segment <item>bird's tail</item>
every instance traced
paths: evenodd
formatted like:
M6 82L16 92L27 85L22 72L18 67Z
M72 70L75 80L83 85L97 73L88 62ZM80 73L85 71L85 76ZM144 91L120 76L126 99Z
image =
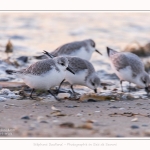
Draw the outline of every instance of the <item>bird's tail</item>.
M107 48L107 53L109 57L112 55L116 54L114 53L118 53L118 52L108 47Z
M4 71L8 74L12 74L18 72L14 70L8 70L10 69Z
M54 56L46 51L44 50L43 49L43 53L50 58L53 58Z

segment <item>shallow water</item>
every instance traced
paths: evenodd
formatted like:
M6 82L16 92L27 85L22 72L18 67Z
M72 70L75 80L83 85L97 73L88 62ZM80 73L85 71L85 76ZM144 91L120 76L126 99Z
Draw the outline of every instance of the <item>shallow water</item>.
M4 52L5 46L9 38L14 46L14 51L12 55L12 59L21 56L30 56L29 63L24 65L27 66L33 62L38 60L33 59L32 56L38 55L42 54L42 50L52 51L61 45L65 43L73 41L82 40L89 38L93 39L96 43L96 48L104 54L102 56L96 53L93 54L91 61L102 80L110 80L114 81L116 77L113 73L109 64L106 52L106 46L108 46L116 49L119 51L123 50L130 42L137 41L141 44L147 44L150 40L150 35L149 37L150 29L150 13L142 12L139 13L135 12L131 13L123 12L84 12L40 12L36 13L30 12L20 12L16 13L8 12L0 12L0 59L5 59L6 55ZM0 65L0 78L10 78L10 76L5 74L5 68L13 69L13 67L9 65L9 66L1 62ZM15 80L21 80L13 78Z

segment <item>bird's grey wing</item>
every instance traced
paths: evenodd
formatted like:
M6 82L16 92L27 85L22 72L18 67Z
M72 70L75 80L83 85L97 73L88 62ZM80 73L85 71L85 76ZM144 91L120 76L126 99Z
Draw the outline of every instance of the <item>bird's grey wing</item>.
M95 70L93 66L89 61L85 60L86 65L88 69L88 74L90 74L94 72L95 72Z
M131 56L127 56L124 54L116 53L118 54L113 55L111 58L112 62L118 72L120 69L123 69L129 66L130 66L133 72L133 76L135 76L140 73L141 73L141 69L143 72L143 65L141 61L140 61L138 57L130 55L132 56L130 57Z
M26 69L23 73L25 74L40 75L45 73L53 69L54 68L59 71L59 70L56 66L53 60L51 59L47 59L45 60L39 61L33 64Z
M71 53L73 53L71 52L79 49L84 46L85 46L85 44L82 40L82 42L80 41L76 41L78 42L74 42L66 44L65 44L59 47L51 53L52 55L57 56L65 54L69 55Z
M82 70L88 69L86 63L84 62L85 61L77 57L67 57L69 62L69 66L72 68L75 73L79 72L80 71L84 71Z

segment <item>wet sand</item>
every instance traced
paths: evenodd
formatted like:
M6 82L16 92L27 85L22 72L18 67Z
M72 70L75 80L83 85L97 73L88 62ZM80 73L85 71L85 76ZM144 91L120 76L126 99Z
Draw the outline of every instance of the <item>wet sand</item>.
M64 100L64 102L59 102L51 98L47 98L40 101L27 99L21 100L17 100L11 99L1 103L0 108L0 119L1 136L10 137L145 137L150 136L150 116L149 109L150 101L149 99L125 100L108 101L88 102L83 102L67 100Z

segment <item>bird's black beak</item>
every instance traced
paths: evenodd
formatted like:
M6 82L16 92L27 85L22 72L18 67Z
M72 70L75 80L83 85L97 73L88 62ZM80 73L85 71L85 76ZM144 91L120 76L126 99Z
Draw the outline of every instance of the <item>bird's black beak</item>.
M43 49L43 53L49 57L51 58L55 57L53 55L44 50Z
M94 92L97 93L97 89L94 89Z
M72 74L76 74L75 73L69 66L65 69L71 72Z
M149 88L147 87L145 87L145 91L146 91L148 95L149 93Z
M95 51L101 55L103 54L101 53L100 53L96 48Z

